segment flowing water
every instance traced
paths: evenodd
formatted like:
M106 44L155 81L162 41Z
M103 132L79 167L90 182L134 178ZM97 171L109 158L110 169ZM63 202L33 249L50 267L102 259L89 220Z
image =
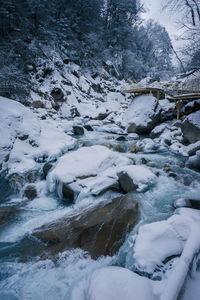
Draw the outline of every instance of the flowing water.
M117 255L113 257L103 257L93 261L88 254L79 249L75 249L72 251L67 251L55 256L53 259L39 260L35 254L40 245L37 241L26 238L31 231L49 220L53 220L69 213L73 210L81 210L89 201L70 206L67 206L53 195L48 193L46 187L46 181L43 180L37 183L39 194L37 198L31 201L21 203L20 197L14 195L8 189L6 184L3 180L0 189L0 211L7 211L7 216L0 229L0 300L26 300L31 299L43 300L70 299L70 292L75 285L82 279L90 275L92 271L104 266L115 265L119 265L134 270L134 262L132 252L134 242L134 238L139 226L142 224L165 219L172 215L174 211L173 204L174 200L181 197L188 198L199 198L200 188L200 174L183 167L184 159L168 152L149 154L137 153L139 154L131 154L126 152L127 148L135 141L117 142L123 147L124 151L123 155L133 158L139 165L142 157L155 163L154 171L157 175L157 184L144 192L132 194L139 199L140 212L140 216L136 226L129 235ZM115 138L119 135L97 132L92 132L79 139L85 145L104 144L108 143L112 145L116 144ZM179 174L177 178L170 177L162 169L167 163L175 174ZM191 184L184 184L188 176ZM188 282L189 289L192 284Z

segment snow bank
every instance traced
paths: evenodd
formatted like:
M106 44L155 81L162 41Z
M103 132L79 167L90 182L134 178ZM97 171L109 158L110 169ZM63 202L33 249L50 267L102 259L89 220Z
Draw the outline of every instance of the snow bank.
M0 161L2 161L9 151L13 146L14 142L17 137L22 138L29 138L29 140L35 140L40 134L40 127L37 119L31 111L18 102L6 98L0 97L0 121L1 119L0 134L1 137L0 142Z
M92 300L117 300L121 299L128 300L138 299L145 300L151 300L155 299L152 292L151 281L148 279L140 276L126 269L118 267L106 267L101 269L94 271L88 279L78 284L73 290L71 294L70 300L85 300L83 299Z
M54 120L39 120L33 112L18 102L5 98L0 97L0 117L2 124L0 130L1 139L0 142L0 161L4 160L6 155L9 155L4 167L9 170L9 174L18 173L24 173L30 170L37 168L37 162L42 162L55 159L65 153L70 149L74 148L76 143L74 139L65 133L63 128L59 126L59 122Z

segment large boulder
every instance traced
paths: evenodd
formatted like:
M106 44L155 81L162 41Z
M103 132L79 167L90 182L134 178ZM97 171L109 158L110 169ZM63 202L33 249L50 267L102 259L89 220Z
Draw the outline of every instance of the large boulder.
M200 111L198 111L196 112L191 114L186 118L182 124L181 129L184 136L190 143L194 143L198 141L200 141Z
M89 147L83 147L75 151L66 154L59 159L56 167L47 175L48 188L50 192L56 192L60 198L72 201L76 201L77 197L81 198L88 195L98 196L109 189L117 189L118 183L118 178L116 175L117 170L119 167L131 164L131 160L117 153L110 150L106 147L102 146L93 146Z
M81 248L84 250L89 252L93 258L103 255L114 255L124 241L128 232L133 228L138 216L138 206L137 202L129 196L122 196L112 200L108 200L91 207L85 209L80 212L70 216L63 217L56 221L44 225L34 231L32 235L44 243L44 249L50 254L58 253L63 250L69 250L73 248Z
M127 132L130 133L136 133L141 134L150 132L154 127L159 120L160 122L161 112L161 107L158 102L156 98L152 96L142 95L144 96L140 96L136 97L130 105L124 116L123 121L123 125L127 128Z

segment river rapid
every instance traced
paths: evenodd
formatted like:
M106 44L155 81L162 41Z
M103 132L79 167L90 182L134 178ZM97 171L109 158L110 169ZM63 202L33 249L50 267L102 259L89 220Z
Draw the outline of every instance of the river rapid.
M2 223L0 234L0 299L5 300L19 300L70 299L73 288L79 283L89 277L92 272L106 266L119 266L134 271L135 269L135 262L133 256L133 249L138 230L141 225L151 223L156 221L165 220L174 214L174 201L179 198L199 199L200 190L200 174L189 169L184 166L185 158L181 156L168 151L156 151L156 153L147 153L141 152L135 153L131 153L127 150L135 144L135 140L119 141L116 143L116 139L121 135L117 134L104 132L99 129L92 132L86 132L84 136L78 137L79 144L86 146L110 144L113 147L117 144L123 149L123 156L134 159L135 163L140 165L150 161L153 167L151 168L157 176L155 185L141 192L133 192L133 197L138 199L140 214L137 223L116 255L112 257L101 257L96 260L92 259L89 254L80 249L76 249L59 253L49 259L41 259L35 255L34 248L40 246L39 242L34 240L26 242L25 237L35 228L41 225L51 218L57 219L64 214L70 214L71 210L80 210L94 200L88 196L87 200L74 205L68 205L53 194L46 192L46 180L40 180L36 183L40 194L34 199L23 203L19 195L13 195L3 180L1 186L1 200L0 211L4 212L8 212L8 218ZM187 296L192 288L195 290L194 286L190 282L186 284ZM158 272L159 276L154 276L154 280L160 280L164 271L164 267ZM170 168L171 173L176 175L169 175L166 168ZM187 300L188 298L183 294L181 299ZM140 137L141 140L146 137Z

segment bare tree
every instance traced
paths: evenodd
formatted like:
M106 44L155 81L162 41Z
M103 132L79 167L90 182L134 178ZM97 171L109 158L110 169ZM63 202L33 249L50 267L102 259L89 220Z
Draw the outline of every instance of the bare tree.
M164 3L163 9L168 9L172 13L176 15L177 13L177 21L181 27L183 34L178 38L184 40L184 45L181 51L182 55L187 58L187 65L189 65L185 67L200 69L200 0L165 0L165 5ZM180 18L181 15L181 20Z
M200 24L200 0L166 0L164 6L163 4L163 9L169 9L173 14L180 13L183 17L183 21L189 26L199 26Z

